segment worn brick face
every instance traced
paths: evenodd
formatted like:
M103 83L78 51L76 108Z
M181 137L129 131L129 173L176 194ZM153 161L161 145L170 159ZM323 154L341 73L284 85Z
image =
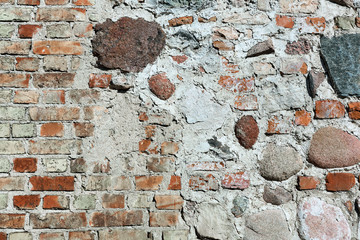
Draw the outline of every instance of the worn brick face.
M14 196L13 199L13 203L16 208L21 209L26 209L30 210L34 209L39 206L40 202L40 195L21 195L17 196Z
M159 185L162 183L163 177L164 176L136 176L135 178L136 190L157 190L161 187Z
M1 213L0 216L0 228L11 229L20 229L24 228L25 222L25 214L9 214Z
M74 189L74 177L70 176L52 177L48 177L32 176L29 181L32 186L31 190L34 191L73 191Z
M91 215L91 218L89 224L93 227L107 227L128 226L134 226L143 224L143 212L139 210L133 210L129 211L115 211L109 212L111 211L101 212L96 212Z
M44 229L48 228L53 229L77 229L86 227L87 221L86 214L84 213L79 212L77 213L48 213L43 216L34 213L30 214L30 223L33 227L35 229Z
M48 195L43 198L43 208L46 209L57 209L61 210L68 209L69 207L69 198L65 196L53 195Z
M37 169L37 159L35 158L15 158L14 161L14 171L19 172L25 173L28 172L32 173L36 171Z

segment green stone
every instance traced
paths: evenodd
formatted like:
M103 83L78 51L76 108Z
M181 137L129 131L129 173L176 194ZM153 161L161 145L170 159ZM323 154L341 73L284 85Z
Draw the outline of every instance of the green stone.
M13 34L15 30L16 26L14 25L0 24L0 37L3 38L10 38Z
M81 195L83 196L79 196L75 197L74 203L74 207L77 209L85 210L94 209L95 209L96 202L96 198L95 195Z

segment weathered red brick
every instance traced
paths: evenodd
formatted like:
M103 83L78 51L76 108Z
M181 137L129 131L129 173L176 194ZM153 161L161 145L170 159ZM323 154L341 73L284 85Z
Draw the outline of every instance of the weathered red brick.
M143 153L146 152L146 151L150 145L151 144L151 140L145 139L146 140L141 140L139 143L139 151Z
M223 188L238 189L245 189L249 187L250 183L250 179L247 173L243 172L238 172L236 173L230 173L225 175L221 182L221 184Z
M69 198L65 196L53 195L46 195L43 199L43 209L57 209L61 210L68 209L69 207Z
M40 233L39 238L39 240L63 240L65 239L64 234L65 233L57 232L53 233L49 232L50 233Z
M298 184L299 190L307 190L316 189L319 184L320 184L320 180L318 178L311 176L298 176Z
M78 231L74 232L69 232L69 240L95 240L95 235L97 235L93 232L87 231Z
M54 41L35 41L33 44L33 51L35 54L44 55L80 55L83 53L83 49L80 43L81 42L71 41L58 41L52 40Z
M77 37L91 37L94 31L93 30L93 24L89 23L77 23L79 24L75 24L73 28L74 34Z
M163 155L172 154L176 154L179 149L179 147L177 143L173 142L163 142L161 145L161 154Z
M36 17L36 21L52 22L53 21L66 21L70 22L75 21L85 21L86 19L86 9L80 8L39 8L37 11Z
M40 65L40 61L38 58L26 57L18 57L16 58L16 62L17 62L15 66L16 68L16 70L22 71L26 71L33 72L38 70Z
M289 116L272 116L271 117L268 121L268 122L267 134L289 134L292 129L292 122Z
M14 171L19 172L25 173L29 172L31 173L36 172L37 168L37 159L35 158L15 158L14 161Z
M40 132L40 136L47 137L60 137L64 136L64 127L62 123L46 123L42 125L41 124Z
M46 73L42 74L34 74L33 77L33 85L38 88L67 88L72 86L74 82L75 74L73 73Z
M91 227L107 227L128 226L135 226L142 225L143 223L143 212L139 210L131 210L129 211L120 211L112 212L108 211L100 212L96 212L92 213L91 218L89 223Z
M159 209L176 210L177 210L181 209L184 202L182 197L177 195L156 195L155 198L156 207Z
M100 91L95 89L71 89L69 93L69 98L72 103L81 104L90 104L97 103L100 98Z
M238 78L230 76L220 76L220 81L219 79L218 83L227 90L232 91L235 93L246 92L252 92L256 89L254 88L255 84L255 80L253 77L247 78Z
M359 120L360 118L360 102L351 102L348 104L349 112L349 118L356 120Z
M294 17L290 17L282 15L276 15L276 25L281 27L288 28L293 28L294 26Z
M0 87L9 87L22 88L26 88L29 86L30 74L24 74L6 73L0 73Z
M189 188L192 190L199 191L214 190L218 190L219 188L218 182L215 177L211 174L209 174L205 176L190 176L189 181Z
M324 32L324 31L326 27L326 19L323 17L306 17L305 21L307 25L312 27L314 28L312 33L319 33Z
M73 191L74 189L74 177L72 176L68 176L50 177L44 176L46 177L36 176L32 176L34 177L30 177L30 182L32 186L31 190L34 191Z
M110 84L111 78L112 80L112 75L106 74L90 74L89 83L89 87L92 88L107 88Z
M0 240L7 240L7 234L3 232L1 232L0 235Z
M13 197L13 206L19 209L25 209L30 210L34 209L39 206L40 202L40 195L19 195Z
M25 224L25 214L11 214L1 213L0 216L0 228L5 229L20 229L24 228Z
M36 121L63 121L78 120L80 117L80 109L75 107L71 108L63 107L49 107L45 108L33 107L29 109L29 111L31 120Z
M15 94L13 102L16 103L21 104L25 104L38 103L39 97L39 93L36 91L15 91Z
M167 227L176 226L178 222L179 214L180 216L179 212L150 212L150 227Z
M329 191L347 191L351 189L355 184L356 183L354 174L348 173L328 173L326 177L326 190Z
M45 90L47 91L43 91L43 103L50 104L65 104L65 91L63 90Z
M124 208L125 206L125 197L124 195L114 194L104 194L102 197L102 204L103 208Z
M174 18L168 21L170 26L173 27L189 24L192 24L193 22L193 17L191 16L183 16L185 17Z
M187 168L194 171L217 171L224 168L225 166L224 162L219 162L199 161L200 162L196 162L187 165Z
M35 6L40 5L40 0L19 0L17 1L19 5L28 5Z
M64 5L68 3L70 1L68 0L45 0L45 4L48 5Z
M20 38L31 38L43 27L40 25L36 25L30 24L28 25L19 25L18 29L18 33Z
M249 94L250 95L237 96L235 99L234 106L236 109L244 111L249 110L257 110L258 108L258 103L257 98L255 95Z
M144 121L148 121L149 118L145 112L140 112L139 115L139 121L143 121L142 122Z
M304 110L299 110L301 111L296 111L295 114L295 123L296 125L307 126L310 124L311 120L311 113L308 112Z
M74 5L81 6L89 6L94 5L94 0L74 0L72 1Z
M340 118L344 117L345 113L345 108L343 104L337 100L320 100L315 102L315 117L318 118L324 119L325 118Z
M25 180L27 180L23 177L1 177L0 180L0 190L3 191L16 191L16 190L20 191L24 191L25 187Z
M145 129L145 134L147 139L151 138L155 136L155 132L156 126L154 125L148 125L150 126L146 126Z
M94 130L94 124L90 123L74 123L75 135L78 137L88 137L93 136Z
M30 214L30 225L35 229L48 229L46 228L55 229L77 229L86 227L87 224L86 213L48 213L44 215L42 214Z
M135 176L136 191L137 190L158 190L160 186L158 186L162 183L163 177L164 176Z
M168 186L168 190L181 190L181 176L177 176L173 175L174 176L171 176L169 185Z

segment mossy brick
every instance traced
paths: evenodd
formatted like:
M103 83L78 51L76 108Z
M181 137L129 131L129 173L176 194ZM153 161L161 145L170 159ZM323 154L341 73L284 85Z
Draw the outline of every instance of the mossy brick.
M46 158L48 159L44 159L43 162L45 169L46 172L64 172L67 170L67 166L68 160L65 158L58 158L60 159L52 158Z
M72 30L69 24L53 24L55 25L51 25L47 26L47 37L52 38L68 38L72 36Z
M76 196L74 201L73 204L74 208L84 210L95 209L96 203L96 196L94 195L79 195L81 196Z
M3 173L7 173L11 171L12 167L9 160L5 158L0 158L0 172Z
M15 25L5 24L0 24L0 37L3 38L10 38L14 33L16 27Z
M9 240L33 240L32 234L27 232L16 232L14 233L10 233L9 236Z
M0 136L1 138L5 138L10 137L10 124L8 123L1 123L0 126Z
M25 153L25 149L24 144L22 141L0 141L0 155L18 154L23 154Z
M33 137L36 135L35 130L35 125L33 124L13 124L12 127L12 136L15 138L26 138Z
M0 194L0 209L4 209L7 208L8 202L8 195L6 194Z
M0 9L0 21L10 22L13 21L30 21L31 19L31 15L32 9L26 8L4 8Z
M12 94L12 91L10 90L0 90L0 104L9 103L10 103ZM1 64L1 58L0 60L0 66Z
M26 120L26 113L25 108L21 107L0 107L0 120Z
M14 57L8 56L0 56L0 70L8 71L13 70L15 65L14 62Z

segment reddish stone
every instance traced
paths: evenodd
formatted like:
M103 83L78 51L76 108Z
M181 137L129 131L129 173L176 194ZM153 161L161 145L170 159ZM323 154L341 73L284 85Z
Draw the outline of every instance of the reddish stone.
M290 55L296 55L307 54L309 53L311 49L311 45L309 41L306 39L302 38L297 41L289 43L287 43L285 53L289 54Z
M326 190L329 191L347 191L351 189L355 184L356 183L354 174L348 173L328 173L326 179Z
M296 111L295 114L295 123L296 125L307 126L310 124L311 120L311 113L308 112L304 110L299 110L301 111Z
M288 28L293 28L294 26L294 18L292 17L277 15L276 16L276 25L281 27Z
M235 134L239 142L244 148L249 149L255 144L259 134L259 129L256 120L251 116L243 116L242 118L238 120L235 126Z
M353 209L353 205L351 201L346 201L344 204L347 209L349 212L350 213L351 213Z
M161 73L151 77L148 81L149 86L151 91L152 92L159 98L163 100L166 100L170 98L173 94L175 90L175 85L167 78L166 73Z
M360 162L360 141L358 138L343 131L332 127L326 127L320 129L313 135L309 151L309 161L315 165L322 168L340 168L354 165Z
M307 85L309 93L309 95L313 98L315 97L317 88L320 86L320 85L325 79L326 78L324 73L322 72L316 72L313 70L311 70L307 78Z
M360 118L360 102L351 102L348 104L349 112L349 118L356 120L359 120Z
M340 118L344 117L345 113L345 108L343 104L337 100L320 100L315 102L315 116L316 118L327 119L336 118Z
M181 190L181 176L171 176L169 185L168 186L168 190Z
M266 41L258 43L251 48L249 50L246 57L255 57L261 55L273 53L275 51L274 48L271 38Z
M89 87L92 88L107 88L110 84L111 78L112 80L112 75L106 74L90 74L89 83Z
M98 64L104 67L112 69L120 69L126 72L141 72L149 63L153 63L159 55L165 44L165 34L157 22L148 22L141 18L137 19L132 19L128 17L123 17L113 23L109 18L103 24L97 24L95 28L96 35L92 42L93 46L93 54L98 57Z
M186 16L184 17L174 18L168 21L170 26L173 27L189 24L192 24L193 22L193 17L191 16Z
M15 158L14 161L14 171L18 172L27 173L25 172L29 172L31 173L36 172L37 168L37 159L35 158Z
M226 174L224 177L221 182L221 184L223 188L238 189L244 189L248 188L250 184L250 180L248 174L243 172L236 172L238 173Z
M21 209L27 209L31 210L34 209L39 206L40 202L40 195L21 195L17 196L14 196L13 199L13 204L16 208Z
M318 178L310 176L298 176L298 184L299 190L307 190L316 189L319 184L320 184L320 180Z
M172 59L179 64L180 64L186 61L188 58L186 55L182 55L178 56L172 56Z

